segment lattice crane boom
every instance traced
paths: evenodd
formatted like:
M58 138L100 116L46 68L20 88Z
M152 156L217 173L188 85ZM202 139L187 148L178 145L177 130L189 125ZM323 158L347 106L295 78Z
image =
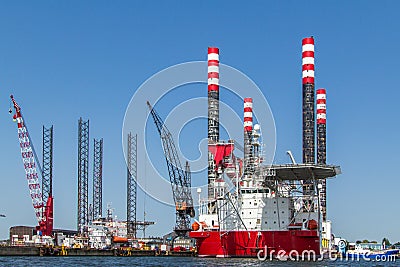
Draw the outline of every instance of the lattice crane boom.
M34 210L38 223L37 229L44 235L50 236L53 229L53 197L50 195L45 206L44 205L42 192L39 180L39 175L42 175L42 171L31 139L26 125L23 118L20 107L12 95L10 97L14 107L15 113L13 118L17 123L19 143L20 143L21 154L30 193Z
M147 102L151 114L161 139L168 170L174 200L176 207L176 221L175 232L179 235L185 235L190 229L190 220L189 216L194 217L193 200L191 194L191 185L190 170L187 162L186 169L183 169L178 155L176 147L171 134L161 118L150 104L151 103Z

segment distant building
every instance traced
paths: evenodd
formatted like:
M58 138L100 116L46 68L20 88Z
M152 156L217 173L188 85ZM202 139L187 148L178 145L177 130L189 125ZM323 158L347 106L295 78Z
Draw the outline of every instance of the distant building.
M12 226L14 227L10 227L10 244L14 246L19 245L24 245L27 241L32 240L32 238L36 231L35 232L35 227L27 226Z
M34 244L32 241L34 236L36 236L36 227L28 226L14 226L10 227L10 245L14 246ZM77 234L78 233L77 231L69 230L57 229L53 229L53 236L59 236L60 232L66 236L73 236Z
M360 244L356 244L356 247L364 249L377 250L382 250L383 248L382 244L376 243L358 243Z

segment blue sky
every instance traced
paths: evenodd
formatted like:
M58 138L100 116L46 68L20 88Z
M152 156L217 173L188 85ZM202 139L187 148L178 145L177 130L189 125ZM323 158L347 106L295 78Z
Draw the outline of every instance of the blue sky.
M297 160L301 160L301 38L315 36L316 62L316 87L327 88L328 127L327 139L328 163L340 164L344 173L328 183L328 217L333 221L335 234L353 240L365 238L379 240L386 236L392 241L400 241L398 205L399 176L395 169L399 162L398 119L399 80L398 69L400 58L398 47L400 40L398 12L400 5L397 1L254 1L250 3L226 1L201 1L190 3L180 1L0 1L0 95L1 151L0 156L2 193L0 197L0 213L6 214L7 218L0 218L0 238L7 238L9 226L36 224L23 172L15 126L9 114L9 94L13 93L20 104L37 150L41 147L41 125L55 124L54 174L55 224L57 228L76 229L77 175L77 120L81 117L90 119L90 138L104 137L104 166L103 203L111 202L118 217L125 220L125 207L126 177L121 136L123 119L128 104L136 89L153 74L171 65L194 60L206 60L207 46L220 47L221 62L232 66L247 74L260 87L268 101L275 119L277 134L277 149L275 161L281 163L290 161L284 151L291 149ZM148 229L147 234L161 235L171 230L174 222L173 209L147 197L146 202L147 218L158 223ZM144 196L139 192L138 218L142 220ZM170 106L166 104L158 109L161 114L167 113ZM139 167L139 175L144 176L147 165ZM194 95L207 95L205 87ZM155 163L165 165L161 154Z

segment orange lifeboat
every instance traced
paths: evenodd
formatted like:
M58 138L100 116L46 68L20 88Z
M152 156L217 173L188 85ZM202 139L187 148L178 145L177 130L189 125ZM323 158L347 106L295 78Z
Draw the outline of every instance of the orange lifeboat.
M316 230L318 228L318 224L316 220L311 219L311 220L308 221L308 229L311 230Z
M195 231L199 230L199 226L200 228L199 223L195 222L194 222L192 225L192 230Z
M114 244L115 243L127 243L128 241L128 239L124 237L114 236L112 240Z

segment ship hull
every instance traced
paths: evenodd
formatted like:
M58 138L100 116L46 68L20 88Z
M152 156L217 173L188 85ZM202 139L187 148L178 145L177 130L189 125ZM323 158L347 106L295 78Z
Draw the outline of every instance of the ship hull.
M265 256L301 255L305 253L311 253L320 254L320 245L318 232L314 230L287 230L283 231L191 231L189 236L196 239L197 252L199 257L250 257Z

